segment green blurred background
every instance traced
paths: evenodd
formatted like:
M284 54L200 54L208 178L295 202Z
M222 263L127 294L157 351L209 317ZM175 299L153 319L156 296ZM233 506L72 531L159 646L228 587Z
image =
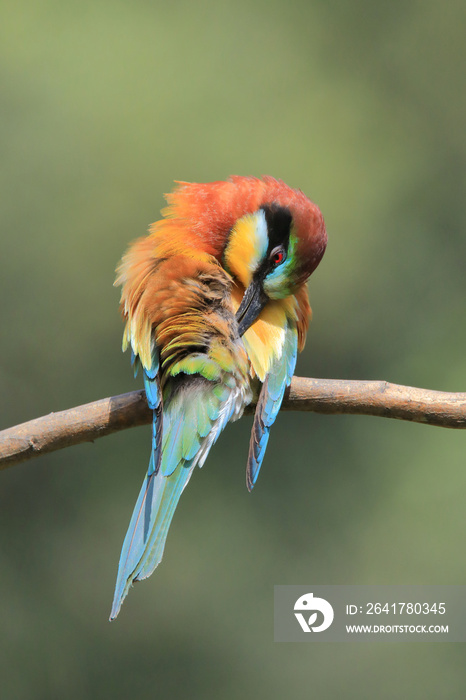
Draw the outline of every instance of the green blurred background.
M323 210L329 233L329 248L309 287L315 316L297 374L337 378L379 379L451 391L465 390L466 192L466 3L459 1L290 0L149 2L17 0L3 5L0 17L1 94L0 427L136 388L127 357L122 354L117 290L112 287L115 265L128 244L155 220L174 179L208 181L234 174L272 174L305 191ZM17 466L0 474L0 682L2 698L238 698L460 698L466 693L464 647L454 644L273 644L273 584L465 584L465 435L460 432L365 417L282 414L275 427L259 483L249 496L244 478L250 418L230 427L192 480L174 520L163 564L152 578L132 591L116 624L107 623L121 545L148 459L150 428L135 429Z

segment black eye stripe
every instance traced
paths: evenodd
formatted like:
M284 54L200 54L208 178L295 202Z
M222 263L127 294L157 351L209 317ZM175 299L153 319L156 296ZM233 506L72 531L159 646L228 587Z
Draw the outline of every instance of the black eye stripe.
M272 250L278 246L282 245L286 254L288 248L292 218L290 211L286 208L273 203L267 204L261 207L264 212L267 226L269 243L267 253L268 257Z

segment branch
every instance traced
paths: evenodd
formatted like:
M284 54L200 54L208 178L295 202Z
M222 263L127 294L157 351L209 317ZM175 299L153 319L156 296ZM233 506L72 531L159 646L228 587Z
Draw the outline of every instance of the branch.
M404 420L451 428L466 428L466 393L451 393L421 389L377 381L327 380L294 377L290 389L285 393L282 410L307 411L330 414L364 414ZM22 461L66 447L88 441L128 428L150 423L152 414L147 405L143 390L129 393L101 400L42 417L0 432L0 470ZM253 406L247 412L252 413Z

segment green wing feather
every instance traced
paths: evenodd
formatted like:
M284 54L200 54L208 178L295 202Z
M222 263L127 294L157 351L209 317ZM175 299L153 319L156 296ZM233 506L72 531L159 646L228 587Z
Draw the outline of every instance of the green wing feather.
M251 491L257 480L268 442L270 429L274 422L280 409L285 390L290 384L295 369L298 349L298 335L295 325L291 324L287 327L283 352L280 358L276 359L264 381L256 408L251 435L248 459L246 471L246 479L248 490Z

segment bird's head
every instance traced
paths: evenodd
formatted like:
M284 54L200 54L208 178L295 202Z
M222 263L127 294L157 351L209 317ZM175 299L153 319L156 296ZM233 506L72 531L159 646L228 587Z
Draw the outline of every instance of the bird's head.
M197 259L215 258L246 291L237 313L240 336L250 327L269 299L282 299L296 292L318 265L326 248L327 238L323 217L318 207L299 190L293 189L280 180L267 176L261 178L233 176L227 180L208 183L193 183L179 182L173 193L166 195L168 207L163 210L164 218L151 227L152 235L146 245L151 247L153 257L161 259L177 254L191 256Z
M301 192L290 188L282 182L275 181L275 198L263 202L255 211L246 214L237 220L230 232L224 252L223 261L226 268L245 288L245 293L236 315L241 335L250 327L269 300L282 299L296 292L318 265L325 251L327 239L323 218L319 209Z

